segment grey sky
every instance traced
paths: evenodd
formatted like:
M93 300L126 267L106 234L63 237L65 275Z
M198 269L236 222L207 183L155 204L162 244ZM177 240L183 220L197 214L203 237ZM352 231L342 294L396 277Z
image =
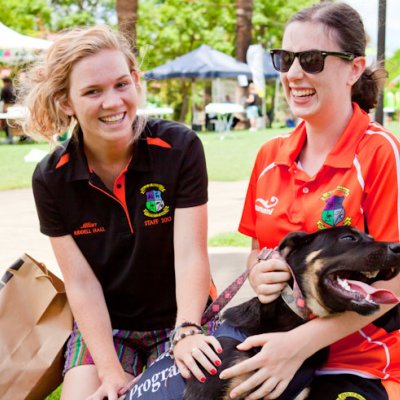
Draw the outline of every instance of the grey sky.
M398 49L400 49L400 0L386 0L387 5L386 8L386 54L388 58ZM379 0L342 0L352 6L361 14L367 31L371 41L370 46L376 50L377 34L378 8Z

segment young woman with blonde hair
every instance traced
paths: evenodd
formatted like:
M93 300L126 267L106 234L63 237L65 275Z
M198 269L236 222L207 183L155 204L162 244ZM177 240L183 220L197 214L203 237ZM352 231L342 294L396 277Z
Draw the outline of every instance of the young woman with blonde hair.
M192 374L203 382L206 378L195 360L211 373L216 373L215 365L219 365L219 344L215 338L205 335L198 325L212 287L207 252L207 175L202 145L196 134L180 124L164 120L148 120L138 115L142 91L136 60L126 40L103 25L86 29L75 29L63 34L53 43L43 61L34 67L27 76L24 97L29 112L25 130L51 141L75 124L73 136L65 145L59 146L38 165L33 176L33 189L42 233L48 235L63 275L75 322L66 352L65 372L62 399L116 399L132 377L137 375L168 347L167 339L174 327L178 328L174 356L183 376L188 377Z

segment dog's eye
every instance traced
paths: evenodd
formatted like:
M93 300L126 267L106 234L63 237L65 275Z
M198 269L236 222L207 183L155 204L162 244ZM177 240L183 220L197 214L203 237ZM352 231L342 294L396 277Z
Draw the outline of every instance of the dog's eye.
M341 237L340 236L340 240L355 241L357 240L355 236L350 235L346 235Z

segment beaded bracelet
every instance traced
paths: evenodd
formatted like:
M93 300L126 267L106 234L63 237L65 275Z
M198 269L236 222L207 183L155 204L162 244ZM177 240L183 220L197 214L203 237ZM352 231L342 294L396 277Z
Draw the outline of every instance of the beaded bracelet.
M190 336L198 334L205 334L203 330L203 329L192 329L190 330L179 334L180 327L193 326L198 327L198 325L196 324L183 323L186 324L183 326L183 324L178 326L171 332L169 341L170 345L168 352L171 358L175 358L173 356L173 352L174 348L178 342L188 336Z
M181 329L181 328L188 327L194 327L198 329L198 330L202 330L202 327L199 325L195 323L187 321L186 321L181 324L178 325L171 331L170 336L170 341L171 343L175 336L176 335L178 335Z
M195 327L200 330L202 330L202 327L199 325L195 323L186 321L187 322L184 322L176 327L175 330L178 328L187 327L192 326L190 327Z

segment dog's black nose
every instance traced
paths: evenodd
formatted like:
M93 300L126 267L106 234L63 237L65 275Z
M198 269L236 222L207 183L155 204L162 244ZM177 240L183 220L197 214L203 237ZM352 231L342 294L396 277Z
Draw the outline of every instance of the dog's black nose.
M394 253L400 253L400 243L393 243L388 246L390 251Z

